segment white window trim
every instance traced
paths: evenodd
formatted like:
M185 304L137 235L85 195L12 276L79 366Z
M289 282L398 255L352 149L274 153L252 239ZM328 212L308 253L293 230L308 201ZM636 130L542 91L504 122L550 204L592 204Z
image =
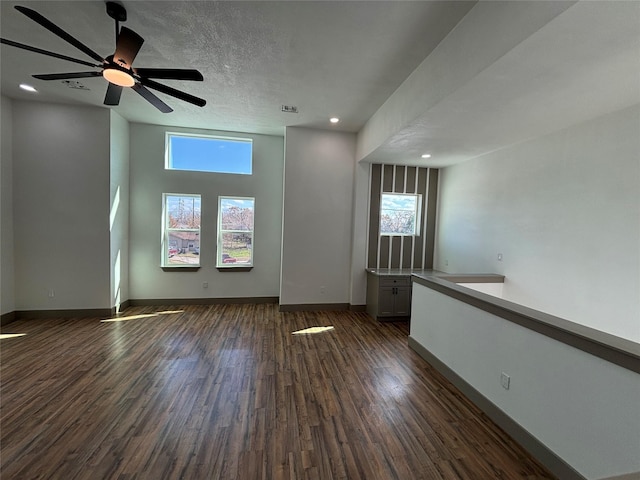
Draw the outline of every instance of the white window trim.
M218 201L217 235L216 267L217 269L235 269L252 268L254 264L255 242L255 205L256 207L255 197L223 196L219 196ZM221 225L222 221L222 209L221 205L223 199L246 200L253 200L254 226L251 231L251 249L252 251L250 263L230 264L225 264L221 262L222 248L222 233L245 233L248 231L234 230L223 230Z
M196 197L200 198L202 210L202 195L198 194L172 193L162 193L162 212L161 261L161 267L164 268L176 269L185 268L200 268L200 258L202 246L202 224L199 229L172 229L167 227L167 216L168 214L166 206L167 197L175 196L186 197ZM169 231L196 232L198 233L200 240L200 251L197 264L170 264L168 254L168 235ZM201 223L202 221L202 211L201 212Z
M381 192L380 199L379 226L382 224L382 197L385 195L389 195L411 197L416 197L415 222L414 233L387 233L379 232L379 237L416 237L421 235L421 223L422 195L414 193Z
M223 140L250 143L252 146L252 153L253 151L253 139L246 137L236 137L213 135L189 133L175 132L165 131L165 170L187 172L194 172L231 175L253 175L253 152L250 165L251 169L250 173L223 172L207 170L186 170L174 168L171 165L171 146L170 137L174 136L179 137L190 137L204 139Z

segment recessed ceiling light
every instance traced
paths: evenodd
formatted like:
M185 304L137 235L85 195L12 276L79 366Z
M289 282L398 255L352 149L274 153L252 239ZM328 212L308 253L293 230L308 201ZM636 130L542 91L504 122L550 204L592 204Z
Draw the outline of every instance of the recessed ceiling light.
M38 91L32 86L27 84L25 84L23 83L19 85L20 88L26 91L34 93Z
M335 124L339 122L339 118L335 117L331 117L333 118L330 118L330 122Z
M421 158L426 158L424 159L431 158L431 154L425 154L421 155Z

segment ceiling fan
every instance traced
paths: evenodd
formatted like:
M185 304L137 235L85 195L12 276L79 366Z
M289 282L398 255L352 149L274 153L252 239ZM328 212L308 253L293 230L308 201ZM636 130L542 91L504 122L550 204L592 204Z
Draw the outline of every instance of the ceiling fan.
M130 87L164 114L174 110L148 89L150 88L198 106L202 107L206 104L205 100L157 82L151 79L202 81L204 76L196 69L148 68L133 68L132 64L144 41L137 33L125 27L120 27L120 22L126 21L127 15L125 8L117 2L106 2L107 14L115 20L116 38L115 53L104 58L37 12L27 7L15 6L17 10L89 56L97 63L93 63L6 39L0 38L1 43L33 52L100 69L99 71L92 71L69 73L37 74L32 77L42 80L61 80L102 76L109 82L104 101L105 105L115 106L119 104L123 87Z

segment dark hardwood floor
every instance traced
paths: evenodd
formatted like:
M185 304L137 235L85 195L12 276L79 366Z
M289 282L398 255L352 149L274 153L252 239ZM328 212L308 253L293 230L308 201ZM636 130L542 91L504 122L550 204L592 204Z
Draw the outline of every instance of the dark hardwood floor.
M103 322L96 318L23 320L4 326L3 332L27 335L1 339L1 479L243 479L367 479L541 479L554 478L406 345L408 330L406 323L378 323L362 312L279 313L277 305L218 305L208 306L130 308L119 322ZM322 333L292 334L315 325L335 327Z

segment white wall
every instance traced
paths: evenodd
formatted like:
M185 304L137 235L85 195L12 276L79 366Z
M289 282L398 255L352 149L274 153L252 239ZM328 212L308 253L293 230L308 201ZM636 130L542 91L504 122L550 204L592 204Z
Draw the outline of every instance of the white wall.
M461 302L414 282L411 329L411 336L499 408L586 478L593 479L640 471L640 417L638 409L640 394L640 378L638 374ZM500 379L502 371L511 377L509 391L501 388Z
M494 296L499 298L503 298L503 283L465 283L461 282L457 284L465 287L479 292Z
M14 100L13 146L14 170L13 175L16 310L89 309L110 307L109 264L109 109L19 101Z
M454 273L499 273L506 275L503 298L640 343L640 189L640 106L635 106L590 121L441 171L438 228L436 246L436 269ZM497 261L497 253L503 253L503 261Z
M369 181L371 164L360 162L355 164L354 175L353 200L353 213L352 224L353 228L351 260L351 282L350 305L366 305L366 286L367 278L366 274L367 256L368 232L369 206Z
M12 127L13 121L13 103L11 99L1 95L0 122L1 131L0 138L1 149L0 154L0 262L0 315L15 311L14 265L13 194L13 144L12 139L13 131Z
M226 298L239 297L277 297L280 269L280 251L282 216L282 185L284 154L282 137L187 129L131 123L130 189L129 297L133 299ZM174 132L200 133L225 136L245 136L253 139L253 175L236 175L164 170L165 134L166 130ZM192 193L202 195L201 256L201 268L196 272L172 271L166 272L161 269L161 249L162 193ZM255 213L254 266L250 272L219 272L215 267L218 196L248 196L256 198ZM208 282L208 288L203 288L203 282Z
M280 291L280 304L285 305L312 304L333 304L350 303L350 289L355 151L355 134L344 133L295 127L287 127L285 135L285 180L282 252L282 275Z
M109 225L110 229L110 271L111 277L110 284L111 288L110 292L111 306L115 306L118 310L121 303L129 299L129 270L128 266L129 256L129 153L129 123L114 111L110 109L110 185L109 189L110 203Z

